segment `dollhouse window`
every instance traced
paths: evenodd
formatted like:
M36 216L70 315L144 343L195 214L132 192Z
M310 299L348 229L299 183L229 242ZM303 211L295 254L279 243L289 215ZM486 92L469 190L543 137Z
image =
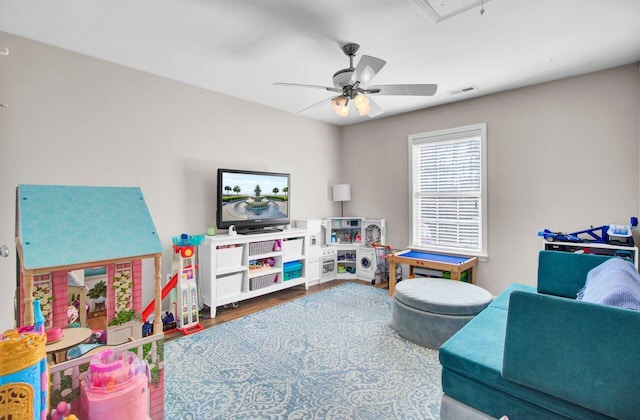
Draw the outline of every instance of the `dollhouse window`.
M33 276L34 285L33 288L33 294L34 300L39 300L40 302L42 312L45 319L45 328L49 328L53 326L53 298L52 277L50 273L46 273L48 274L36 275Z
M113 282L112 286L115 292L115 308L116 312L127 309L133 309L133 288L132 265L131 263L121 263L116 265L116 270L113 278Z

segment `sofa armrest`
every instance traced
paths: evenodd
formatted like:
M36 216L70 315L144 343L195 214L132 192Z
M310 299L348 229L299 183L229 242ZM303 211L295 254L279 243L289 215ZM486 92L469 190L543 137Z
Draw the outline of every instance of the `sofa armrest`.
M640 399L637 394L640 376L640 312L595 304L542 294L514 291L511 295L508 312L502 373L503 378L546 393L615 418L632 418L640 412Z
M579 290L584 286L588 272L611 257L599 255L579 254L557 251L539 251L538 267L537 290L541 293L571 298L575 299Z

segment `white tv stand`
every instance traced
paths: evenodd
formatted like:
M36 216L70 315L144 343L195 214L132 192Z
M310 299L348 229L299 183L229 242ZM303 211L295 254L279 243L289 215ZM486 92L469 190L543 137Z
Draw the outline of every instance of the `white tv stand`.
M301 229L289 229L279 232L257 233L249 235L233 235L221 234L214 236L207 236L202 244L198 247L199 255L200 290L204 304L210 307L210 317L215 318L217 307L300 285L304 285L308 289L306 274L306 249L309 237L308 231Z

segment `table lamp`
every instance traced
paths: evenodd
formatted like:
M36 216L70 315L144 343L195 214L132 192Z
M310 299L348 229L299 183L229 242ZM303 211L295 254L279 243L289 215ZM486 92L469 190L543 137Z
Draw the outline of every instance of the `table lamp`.
M343 202L351 200L351 195L350 184L337 184L333 186L333 202L340 201L341 203L341 217L345 217L344 216Z

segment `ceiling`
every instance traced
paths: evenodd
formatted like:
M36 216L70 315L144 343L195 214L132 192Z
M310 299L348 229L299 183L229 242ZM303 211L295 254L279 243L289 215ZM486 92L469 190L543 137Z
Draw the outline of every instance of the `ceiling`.
M55 0L0 0L0 31L6 32L182 82L294 113L336 95L320 89L272 86L276 82L332 86L332 74L348 66L349 61L340 48L344 43L355 42L361 45L355 64L362 54L383 58L388 63L375 77L371 84L438 83L438 91L433 97L375 96L375 102L386 112L378 118L640 61L640 1L636 0L390 0L324 0L320 1L268 0ZM336 125L346 125L368 121L352 109L348 117L338 117L327 101L299 113L304 116ZM477 90L461 93L451 93L475 85Z

